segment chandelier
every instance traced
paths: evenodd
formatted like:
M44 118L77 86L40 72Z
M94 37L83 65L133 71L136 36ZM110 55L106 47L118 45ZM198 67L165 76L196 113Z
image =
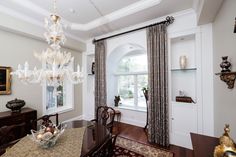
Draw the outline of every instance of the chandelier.
M56 0L54 0L54 8L52 13L49 18L45 18L45 27L47 31L44 34L44 38L45 36L47 43L51 46L40 54L35 52L34 55L43 65L41 69L37 69L36 67L32 70L29 69L29 63L25 62L24 66L18 65L18 69L10 74L15 75L23 82L26 83L47 83L48 86L54 86L56 87L63 84L64 81L67 80L74 84L81 83L83 79L83 74L80 70L80 65L77 66L77 71L73 71L73 69L68 65L73 64L74 59L69 52L61 52L61 45L64 45L66 39L64 34L60 16L56 12Z

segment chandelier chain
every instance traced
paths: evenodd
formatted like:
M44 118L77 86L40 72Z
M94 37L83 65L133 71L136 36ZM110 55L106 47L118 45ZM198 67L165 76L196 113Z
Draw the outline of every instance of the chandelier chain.
M57 13L56 0L53 0L53 11L55 15Z

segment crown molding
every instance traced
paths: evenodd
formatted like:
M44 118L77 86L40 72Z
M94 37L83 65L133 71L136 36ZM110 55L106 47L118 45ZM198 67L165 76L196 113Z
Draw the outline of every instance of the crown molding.
M44 29L43 21L41 22L23 14L15 11L15 10L5 7L0 5L0 13L2 13L9 16L13 17L17 19L31 24L36 26L40 28L39 32L40 31L42 30L40 29ZM69 33L67 33L65 32L66 37L70 38L74 40L78 40L77 41L85 43L86 42L82 39ZM68 27L66 24L65 26L66 30ZM50 14L45 15L47 16ZM12 0L14 1L16 0Z
M1 6L0 4L0 13L2 13L15 18L29 23L35 25L40 26L38 27L43 27L43 23L41 23L37 20L35 20L35 19L25 15L21 13L15 11L15 10L8 8L4 6Z
M195 11L196 10L191 9L188 9L174 13L170 14L154 19L138 24L124 28L108 33L100 36L94 37L97 39L104 38L108 36L112 36L112 35L121 33L127 31L142 27L153 24L153 23L157 23L166 19L166 16L172 16L176 18L177 17L179 17L191 14L196 14ZM90 39L86 40L86 43L89 43L93 41L93 39Z
M156 5L160 3L162 0L140 0L140 1L127 6L102 17L96 19L88 23L84 24L74 23L62 18L62 22L66 27L70 27L72 30L87 31L91 30L100 26L111 22L124 17L138 12L148 8ZM38 6L29 0L24 0L24 2L17 0L12 0L13 2L22 7L26 9L28 9L44 17L50 15L50 12ZM28 16L24 15L21 13L14 11L15 12L13 15L10 11L9 13L9 7L8 10L4 9L1 10L6 14L11 15L22 20L31 19L27 21L28 22L32 23L30 20L32 20L33 19L34 23L40 23L40 22ZM0 7L4 8L3 6Z
M154 6L160 3L163 0L142 0L140 1L123 8L113 12L109 14L92 21L86 24L81 24L71 23L71 29L73 30L88 31L100 26L106 24L124 17L138 12L143 10Z
M1 5L0 8L0 29L2 30L16 34L30 38L42 41L44 41L43 33L45 29L42 24L43 23L38 23L37 21L30 19L27 17L21 16L21 14L18 14L10 9L4 8ZM67 38L67 41L63 47L71 49L77 51L81 52L86 51L86 48L85 41L82 41L76 37L75 36L66 34ZM12 13L10 14L5 14L1 12L3 11L8 11Z

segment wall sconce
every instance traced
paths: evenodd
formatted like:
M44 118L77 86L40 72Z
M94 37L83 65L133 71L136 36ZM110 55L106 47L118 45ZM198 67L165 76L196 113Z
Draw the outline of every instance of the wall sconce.
M236 16L235 18L235 22L234 29L234 33L236 33Z

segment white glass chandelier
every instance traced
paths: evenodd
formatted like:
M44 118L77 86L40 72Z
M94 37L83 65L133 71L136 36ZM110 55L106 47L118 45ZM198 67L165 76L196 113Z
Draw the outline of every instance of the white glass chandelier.
M73 84L81 83L83 79L83 74L80 70L80 65L77 66L77 70L75 73L69 65L73 63L74 59L69 52L61 52L60 48L61 48L60 44L64 44L66 40L60 20L61 20L60 16L56 12L56 0L54 0L54 12L50 16L50 18L45 18L45 27L47 31L44 35L50 47L48 48L40 54L36 53L33 55L44 65L41 70L36 68L36 67L32 70L29 69L29 63L25 62L24 66L18 65L18 69L14 72L12 72L12 75L16 75L22 82L27 83L42 83L46 82L50 86L57 86L61 85L65 80L69 80Z

